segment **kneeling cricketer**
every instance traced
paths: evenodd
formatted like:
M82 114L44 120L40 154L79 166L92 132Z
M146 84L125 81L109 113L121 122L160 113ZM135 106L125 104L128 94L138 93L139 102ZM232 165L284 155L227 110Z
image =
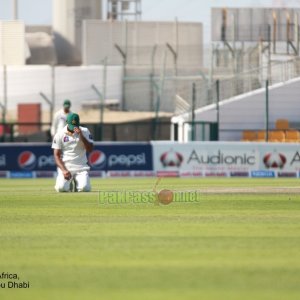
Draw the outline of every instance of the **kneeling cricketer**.
M58 173L55 186L55 190L58 192L69 192L71 188L71 182L75 179L76 188L78 192L89 192L91 189L90 181L88 172L90 168L87 162L86 152L92 151L93 147L93 139L88 129L80 126L80 122L79 115L75 113L72 113L68 115L65 127L55 134L52 145L55 161L58 168Z

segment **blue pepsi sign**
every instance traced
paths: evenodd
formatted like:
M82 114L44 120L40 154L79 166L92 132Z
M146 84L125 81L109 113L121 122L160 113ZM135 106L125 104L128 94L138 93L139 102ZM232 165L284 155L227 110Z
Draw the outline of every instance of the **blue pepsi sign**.
M50 144L33 145L17 144L11 144L7 145L3 144L4 145L0 145L0 170L15 171L33 171L38 170L51 171L55 171L56 167L53 155L53 151Z
M142 171L146 170L149 171L153 170L152 151L152 146L146 143L142 144L132 143L125 143L103 144L97 143L94 148L92 152L88 154L88 162L91 167L91 170L97 170L112 171L116 170L121 171Z
M153 171L152 150L152 146L147 143L115 143L111 144L105 143L95 143L94 150L90 153L87 154L88 163L93 171ZM31 145L27 144L4 144L0 145L0 171L56 171L56 166L53 154L53 149L51 149L51 144L44 143L42 144L35 144Z

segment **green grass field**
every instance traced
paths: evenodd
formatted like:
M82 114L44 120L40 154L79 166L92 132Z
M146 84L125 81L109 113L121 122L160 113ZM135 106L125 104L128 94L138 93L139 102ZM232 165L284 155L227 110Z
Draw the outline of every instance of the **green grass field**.
M137 204L99 205L97 190L152 190L156 179L93 179L94 192L85 194L76 193L58 194L53 190L54 181L46 179L26 180L0 179L0 272L17 273L21 282L30 282L30 289L0 289L0 299L52 299L120 299L124 300L147 299L244 299L300 299L300 193L295 193L295 187L300 187L300 179L162 179L158 189L166 188L180 190L208 189L211 193L204 193L198 203L173 203L167 206L157 206L151 203ZM231 193L212 193L221 188L233 188ZM234 188L246 188L256 193L237 193ZM286 188L280 195L275 191L280 187ZM8 281L0 278L0 284Z

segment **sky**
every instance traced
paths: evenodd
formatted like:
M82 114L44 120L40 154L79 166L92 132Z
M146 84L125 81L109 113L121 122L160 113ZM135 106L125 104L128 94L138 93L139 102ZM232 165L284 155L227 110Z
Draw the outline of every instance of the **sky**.
M207 39L210 34L210 11L211 7L233 7L269 7L273 6L300 7L300 0L142 0L142 20L155 20L164 21L173 20L177 17L179 21L189 21L202 22L204 26L204 35ZM25 21L26 24L51 24L52 20L52 0L19 0L19 18ZM13 0L0 0L0 19L12 19L12 6Z

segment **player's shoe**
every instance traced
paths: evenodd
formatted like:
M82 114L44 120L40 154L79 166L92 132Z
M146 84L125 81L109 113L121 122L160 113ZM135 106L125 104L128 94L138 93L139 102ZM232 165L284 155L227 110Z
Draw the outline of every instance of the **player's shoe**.
M73 192L73 187L74 189L73 184L73 178L70 183L70 186L69 191L72 192Z
M74 184L74 188L73 192L78 192L77 188L77 184L75 179L73 179Z
M72 179L70 183L70 192L77 192L77 187L76 180L74 179Z

